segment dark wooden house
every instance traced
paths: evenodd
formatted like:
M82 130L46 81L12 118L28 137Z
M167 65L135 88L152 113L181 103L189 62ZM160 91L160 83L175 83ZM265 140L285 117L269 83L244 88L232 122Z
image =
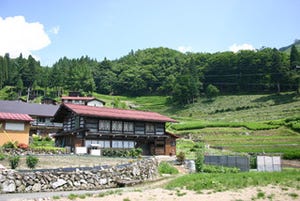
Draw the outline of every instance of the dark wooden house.
M63 131L58 133L55 135L56 145L61 147L70 146L73 152L76 147L90 147L96 145L101 148L114 148L119 149L142 148L144 155L176 155L176 138L179 138L173 134L166 132L165 127L166 122L177 122L170 118L154 112L149 112L102 107L96 107L74 104L67 104L63 103L54 116L54 121L57 122L63 123Z

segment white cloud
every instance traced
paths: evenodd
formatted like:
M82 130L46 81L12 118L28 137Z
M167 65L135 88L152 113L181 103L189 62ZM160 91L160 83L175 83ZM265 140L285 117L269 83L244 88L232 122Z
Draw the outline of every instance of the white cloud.
M11 58L18 57L21 52L24 57L31 55L38 59L38 57L32 54L32 51L40 50L49 45L51 42L49 38L44 29L44 27L41 23L37 22L31 23L27 22L23 16L17 16L13 17L8 17L4 19L0 17L0 55L4 55L5 53L9 53Z
M230 46L229 49L231 51L236 53L237 52L241 50L254 50L252 51L257 50L250 44L244 44L240 45L234 44Z
M55 26L56 27L52 27L50 30L50 33L52 33L56 35L59 33L60 27L59 26Z
M190 46L180 46L176 49L179 51L183 53L190 52L194 51L192 50L194 49Z

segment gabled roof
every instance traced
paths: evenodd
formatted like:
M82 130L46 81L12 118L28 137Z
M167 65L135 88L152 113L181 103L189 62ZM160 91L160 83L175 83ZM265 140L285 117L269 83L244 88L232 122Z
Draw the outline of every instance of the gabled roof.
M72 97L74 96L62 96L61 99L64 100L80 100L85 101L89 102L87 101L97 100L103 103L105 103L105 102L101 100L94 97L88 97L76 96Z
M25 122L29 121L28 122L33 120L29 115L25 114L9 113L0 112L0 120L6 120L21 121L27 121Z
M23 114L27 114L33 116L52 117L54 116L59 107L58 105L38 104L34 103L27 103L15 101L6 101L0 100L0 112L16 113Z
M76 96L72 97L74 96L62 96L61 99L64 100L84 100L84 101L96 99L93 97L88 97Z
M84 116L113 119L128 120L142 121L157 122L178 122L175 120L160 114L153 112L149 112L133 110L117 109L113 108L88 106L75 104L69 104L63 103L57 112L54 117L54 121L62 122L64 118L62 116L66 115L66 110L71 111L79 115Z

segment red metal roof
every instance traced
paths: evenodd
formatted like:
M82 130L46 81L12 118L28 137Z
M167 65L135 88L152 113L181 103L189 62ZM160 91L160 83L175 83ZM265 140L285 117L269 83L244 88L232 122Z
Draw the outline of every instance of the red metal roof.
M31 121L33 120L30 116L26 114L12 113L8 113L0 112L0 120L7 120L22 121Z
M115 119L132 120L142 121L161 122L178 122L175 120L160 114L153 112L149 112L133 110L117 109L113 108L88 106L75 104L67 104L65 103L61 106L65 106L74 112L80 115L88 116L92 116L104 118L111 118Z

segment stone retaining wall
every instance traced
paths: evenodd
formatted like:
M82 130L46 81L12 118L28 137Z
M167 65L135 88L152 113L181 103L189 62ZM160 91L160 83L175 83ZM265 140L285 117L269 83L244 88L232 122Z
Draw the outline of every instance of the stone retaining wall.
M84 168L76 168L67 170L59 169L54 169L52 170L20 172L12 170L0 170L0 192L3 193L43 192L50 191L59 191L82 190L92 190L116 187L121 184L127 184L141 182L145 180L152 179L157 176L157 168L158 164L155 158L150 158L141 160L128 164L120 165L112 167Z

